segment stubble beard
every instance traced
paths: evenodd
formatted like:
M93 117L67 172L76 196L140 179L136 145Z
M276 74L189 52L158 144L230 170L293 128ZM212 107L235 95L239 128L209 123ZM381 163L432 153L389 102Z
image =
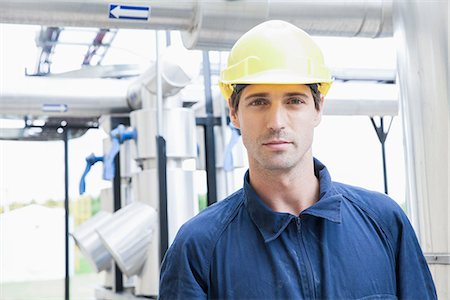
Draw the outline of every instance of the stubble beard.
M301 159L298 146L298 141L285 132L286 131L271 131L258 138L252 145L252 159L254 160L255 168L257 164L259 168L269 171L282 172L287 172L296 167ZM269 151L264 148L263 144L274 139L284 139L293 143L289 145L289 149L277 151Z

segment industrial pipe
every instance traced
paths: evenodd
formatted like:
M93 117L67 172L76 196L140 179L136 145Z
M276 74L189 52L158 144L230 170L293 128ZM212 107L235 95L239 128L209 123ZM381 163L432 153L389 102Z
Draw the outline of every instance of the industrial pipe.
M407 205L411 219L429 263L435 282L439 299L450 299L450 266L444 262L450 253L449 223L450 205L450 128L449 79L449 31L448 23L449 1L396 1L394 25L398 48L397 62L398 66L403 124L407 178Z
M143 104L142 97L143 88L152 94L156 93L155 79L156 75L155 65L153 62L147 70L139 77L133 80L127 79L112 79L78 78L69 77L65 78L51 77L27 77L18 79L4 78L0 90L0 115L18 115L49 116L98 117L105 114L122 113L127 113L133 110L141 108ZM162 86L164 96L174 95L188 84L199 73L199 66L189 51L172 47L167 49L162 56Z
M241 34L257 24L269 19L279 19L291 22L313 35L374 37L392 36L392 0L330 1L300 1L270 0L260 1L244 0L232 1L224 0L202 1L189 0L167 1L162 0L130 2L121 0L113 3L98 0L92 1L59 0L35 1L0 0L0 23L32 24L61 27L66 26L84 27L177 30L182 31L183 44L190 49L229 49Z
M29 77L13 80L4 77L0 90L0 111L2 115L10 115L59 116L96 117L101 115L113 113L128 112L130 111L127 101L127 89L130 84L130 80L98 79L66 79L34 77Z

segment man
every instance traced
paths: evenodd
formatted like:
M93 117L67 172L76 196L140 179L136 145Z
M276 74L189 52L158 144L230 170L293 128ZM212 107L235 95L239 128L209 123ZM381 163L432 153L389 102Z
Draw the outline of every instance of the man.
M227 68L222 72L220 82L221 90L229 104L231 121L241 130L243 141L248 153L249 169L244 179L244 187L226 199L206 209L183 226L166 255L161 270L160 299L398 299L436 299L436 294L432 278L412 228L401 208L386 195L338 183L332 181L326 167L312 156L313 129L320 123L324 98L332 81L330 71L325 67L320 49L306 33L291 24L281 21L269 21L255 27L241 37L230 52Z

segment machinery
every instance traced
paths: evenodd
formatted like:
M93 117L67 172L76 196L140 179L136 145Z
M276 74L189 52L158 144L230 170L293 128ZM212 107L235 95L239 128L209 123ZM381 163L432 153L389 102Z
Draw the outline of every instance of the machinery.
M197 167L207 171L209 205L231 193L232 168L246 165L238 135L227 127L226 109L216 87L211 80L218 69L211 68L208 50L227 50L243 32L266 19L282 19L293 23L313 35L338 36L379 37L394 36L397 42L397 70L383 72L367 70L332 70L336 80L363 80L387 90L390 97L377 100L366 94L352 98L330 93L325 114L331 115L402 116L407 170L407 208L434 277L439 298L446 299L450 293L450 246L448 217L450 213L450 150L450 98L448 92L448 3L444 1L315 1L193 1L140 1L130 6L126 1L111 3L99 1L82 2L65 0L36 2L1 0L0 23L43 24L42 37L46 37L47 45L56 42L63 26L98 27L97 39L82 61L87 63L101 51L107 48L106 36L124 28L155 30L156 61L145 70L128 67L84 69L68 78L52 76L28 77L18 83L5 80L0 92L0 113L5 116L30 116L24 129L2 131L0 139L49 140L59 138L49 131L33 132L33 121L42 119L58 128L63 121L78 125L71 137L82 135L90 127L101 127L112 136L105 141L103 160L106 179L113 181L113 190L105 191L102 201L109 204L97 215L72 234L77 244L99 272L104 271L106 275L103 287L96 291L97 299L114 299L124 290L134 297L155 297L158 293L159 266L165 251L173 240L179 227L198 212L198 203L194 196L192 160L197 159ZM203 50L202 76L203 92L202 100L182 99L179 92L195 80L197 71L184 65L190 54L169 49L162 52L161 30L180 31L185 48ZM51 49L47 49L42 58L41 73L49 69ZM384 129L378 128L379 136L382 142ZM399 85L399 98L395 86L393 81ZM198 159L198 151L206 158ZM423 13L434 18L422 18ZM89 72L89 79L81 72ZM229 164L231 152L233 164Z

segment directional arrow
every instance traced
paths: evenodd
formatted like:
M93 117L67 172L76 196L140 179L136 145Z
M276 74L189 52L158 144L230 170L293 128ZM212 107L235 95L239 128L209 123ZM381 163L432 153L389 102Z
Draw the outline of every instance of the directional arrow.
M43 104L42 107L42 111L45 112L67 112L68 110L68 106L65 104Z
M109 18L116 19L121 19L138 20L147 21L149 18L150 13L151 9L150 7L122 5L110 4L109 9Z

